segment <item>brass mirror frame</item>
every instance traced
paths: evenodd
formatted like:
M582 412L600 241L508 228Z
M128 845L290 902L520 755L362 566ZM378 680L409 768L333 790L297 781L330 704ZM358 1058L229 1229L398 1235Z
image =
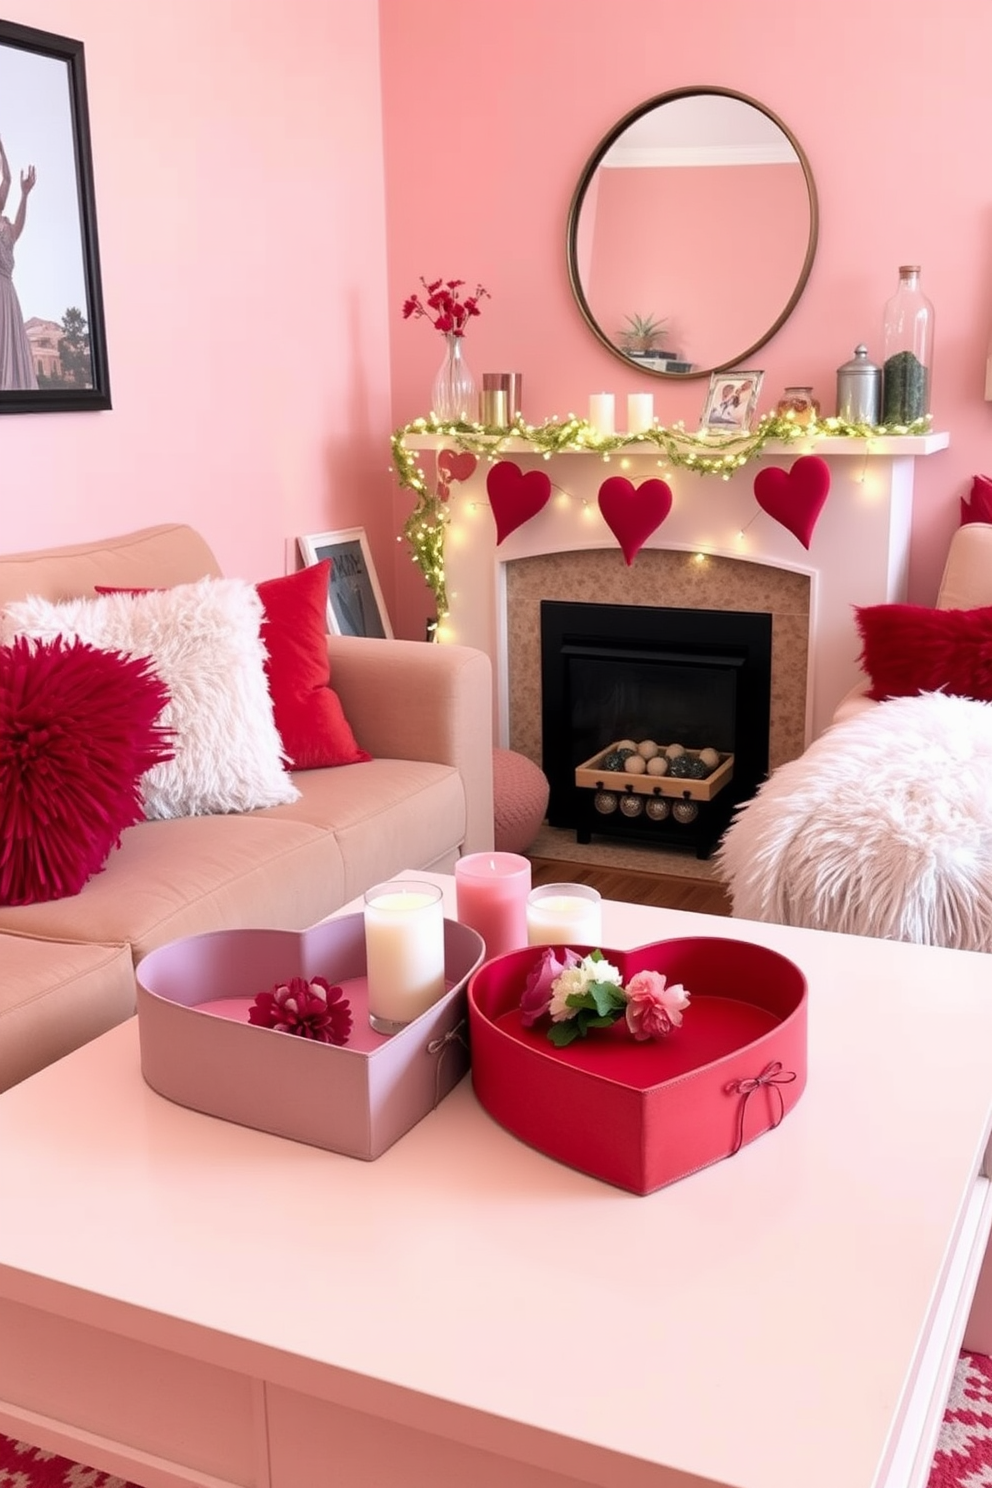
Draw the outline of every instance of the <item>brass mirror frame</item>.
M808 281L817 246L819 213L816 189L808 158L793 133L773 111L748 95L718 86L696 85L667 91L630 110L605 136L587 162L571 199L566 226L566 252L569 283L583 318L597 339L614 355L628 366L653 377L681 380L709 377L713 372L724 371L744 363L773 337L792 313ZM744 103L766 116L784 135L795 152L803 171L809 200L810 226L805 258L795 287L783 310L768 330L750 345L727 361L690 372L673 372L654 368L628 355L608 337L593 315L579 278L577 255L578 220L585 196L594 175L606 154L629 127L646 114L666 103L701 95L719 96Z

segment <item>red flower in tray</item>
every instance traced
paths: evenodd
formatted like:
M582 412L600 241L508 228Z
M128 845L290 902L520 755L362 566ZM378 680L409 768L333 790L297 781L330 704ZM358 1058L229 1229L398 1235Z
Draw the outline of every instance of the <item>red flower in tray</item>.
M521 1022L529 1028L549 1014L552 1022L547 1037L557 1047L565 1047L595 1029L609 1027L624 1017L633 1039L642 1042L665 1037L682 1024L682 1013L689 1005L689 994L681 984L669 985L663 973L647 970L636 973L625 987L620 972L598 949L583 957L568 948L561 959L548 946L528 977L521 1000Z
M309 981L301 977L295 977L257 995L249 1010L249 1023L321 1042L342 1046L348 1042L353 1027L350 1003L339 986L331 986L325 978L318 976Z
M476 287L475 293L462 300L459 293L465 282L460 280L446 281L439 279L429 283L421 275L421 282L426 292L426 300L422 301L416 292L403 303L403 318L426 316L441 333L464 337L467 320L480 314L479 299L489 297L489 293L481 284Z

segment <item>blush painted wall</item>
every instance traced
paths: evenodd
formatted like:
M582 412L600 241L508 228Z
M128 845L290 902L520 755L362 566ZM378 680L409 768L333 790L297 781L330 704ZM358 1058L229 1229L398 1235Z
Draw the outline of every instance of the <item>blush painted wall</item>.
M935 426L951 431L951 448L918 463L910 597L931 602L959 503L975 472L992 470L992 403L983 402L985 357L992 326L992 179L980 163L992 133L992 96L987 75L992 46L992 7L959 0L932 6L841 0L832 8L781 5L781 0L713 0L704 7L631 0L606 8L599 0L506 0L498 8L449 0L380 0L394 419L399 425L425 412L441 346L424 321L401 324L398 309L423 274L480 279L493 293L465 341L473 370L516 368L523 372L525 415L534 420L587 410L590 392L613 388L620 408L629 390L653 391L660 419L698 423L707 382L671 383L632 371L598 344L579 314L567 282L564 236L570 198L587 158L618 119L652 95L696 83L724 86L755 96L788 124L808 154L820 198L820 241L808 288L788 323L751 361L766 370L761 409L772 406L784 385L812 383L832 412L836 369L863 339L879 358L882 305L895 288L899 263L920 262L923 285L936 306ZM420 621L425 592L413 568L403 576L399 609ZM395 498L397 530L411 507L401 491ZM717 229L732 241L735 221L729 212Z
M388 471L390 318L387 309L377 7L372 0L84 0L9 0L3 18L80 39L85 47L113 411L0 417L0 549L12 551L88 539L164 521L190 521L205 534L227 572L257 578L285 571L287 541L302 533L365 525L389 603L396 555Z

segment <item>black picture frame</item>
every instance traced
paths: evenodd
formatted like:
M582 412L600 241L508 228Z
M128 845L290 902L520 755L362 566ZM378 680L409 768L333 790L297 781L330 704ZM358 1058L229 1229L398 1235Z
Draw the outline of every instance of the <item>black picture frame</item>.
M15 23L0 21L0 274L0 413L41 413L110 409L111 403L99 255L83 42ZM16 231L22 201L25 207L20 230ZM33 180L25 193L26 176L33 171Z

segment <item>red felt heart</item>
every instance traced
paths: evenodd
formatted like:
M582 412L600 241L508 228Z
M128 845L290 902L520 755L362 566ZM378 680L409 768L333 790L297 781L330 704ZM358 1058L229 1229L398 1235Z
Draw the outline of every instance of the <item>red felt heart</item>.
M559 1050L548 1041L546 1021L524 1028L518 1004L542 951L533 946L485 962L469 979L468 1000L473 1085L481 1105L515 1136L557 1160L636 1193L646 1194L728 1156L778 1123L801 1096L806 1081L807 982L798 965L759 944L715 937L692 937L647 945L628 951L604 950L607 961L619 968L625 984L640 970L661 971L669 983L680 983L691 997L680 1028L663 1040L635 1043L622 1021Z
M636 487L624 476L613 476L604 481L599 490L599 506L605 521L619 542L628 566L646 541L668 516L672 506L672 493L667 483L660 479L648 479Z
M753 490L759 506L794 535L808 551L817 520L829 494L831 480L829 468L825 460L814 454L797 458L788 472L775 466L763 469L754 477Z
M437 455L437 464L438 472L448 480L465 481L469 479L476 469L477 461L476 456L467 451L459 452L449 449L444 449Z
M487 489L496 525L497 546L517 528L540 512L546 504L551 495L551 481L546 472L539 470L523 473L515 463L503 460L493 465L487 474Z

